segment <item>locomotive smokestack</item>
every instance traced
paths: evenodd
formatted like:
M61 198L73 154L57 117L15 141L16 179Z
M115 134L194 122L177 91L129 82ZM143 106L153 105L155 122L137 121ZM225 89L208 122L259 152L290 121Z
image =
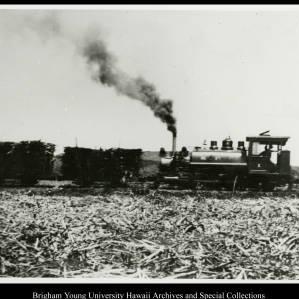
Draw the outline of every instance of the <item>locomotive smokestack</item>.
M173 133L172 144L172 150L173 156L175 154L176 150L176 135L177 134Z

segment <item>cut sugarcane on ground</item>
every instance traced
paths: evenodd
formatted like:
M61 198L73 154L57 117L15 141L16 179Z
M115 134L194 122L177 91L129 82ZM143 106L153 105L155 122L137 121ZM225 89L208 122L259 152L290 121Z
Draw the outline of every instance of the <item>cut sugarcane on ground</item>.
M0 277L94 277L137 278L187 278L220 279L299 279L299 194L295 193L276 194L272 193L236 193L232 195L228 192L151 191L143 196L128 190L72 192L67 190L58 191L44 190L16 189L0 190Z

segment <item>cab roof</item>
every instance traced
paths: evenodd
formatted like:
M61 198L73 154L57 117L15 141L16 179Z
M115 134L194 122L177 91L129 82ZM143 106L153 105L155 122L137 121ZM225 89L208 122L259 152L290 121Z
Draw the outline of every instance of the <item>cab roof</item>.
M283 136L269 136L265 135L263 136L250 136L246 137L246 141L253 142L259 142L263 144L276 144L285 145L288 140L291 137Z

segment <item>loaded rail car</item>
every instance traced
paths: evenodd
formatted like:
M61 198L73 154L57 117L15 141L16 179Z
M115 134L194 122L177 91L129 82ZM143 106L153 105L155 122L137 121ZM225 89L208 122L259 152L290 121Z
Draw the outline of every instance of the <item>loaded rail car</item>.
M221 149L217 145L217 141L211 141L210 147L195 147L190 153L184 146L180 152L173 151L172 155L165 155L165 152L161 151L160 172L160 181L171 181L185 183L191 185L195 185L199 183L206 184L220 184L221 186L234 188L256 188L271 191L276 186L288 185L292 187L292 179L290 163L290 151L283 149L289 138L285 136L274 136L266 135L267 131L259 135L245 137L248 144L245 148L245 141L239 141L236 148L233 147L233 141L229 138L223 139Z

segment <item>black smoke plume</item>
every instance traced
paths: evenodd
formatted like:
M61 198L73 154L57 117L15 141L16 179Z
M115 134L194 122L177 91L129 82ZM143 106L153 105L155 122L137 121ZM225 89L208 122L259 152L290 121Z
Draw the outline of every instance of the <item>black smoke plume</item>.
M105 85L115 88L116 91L121 94L140 101L150 108L153 112L155 116L159 118L164 123L166 123L168 130L171 131L174 136L176 136L176 120L173 115L172 101L170 100L161 99L154 85L149 83L141 77L135 78L130 77L129 75L119 69L116 64L116 58L108 51L104 42L100 40L93 40L91 41L87 41L83 49L83 54L86 58L88 63L95 72L93 74L93 78Z

